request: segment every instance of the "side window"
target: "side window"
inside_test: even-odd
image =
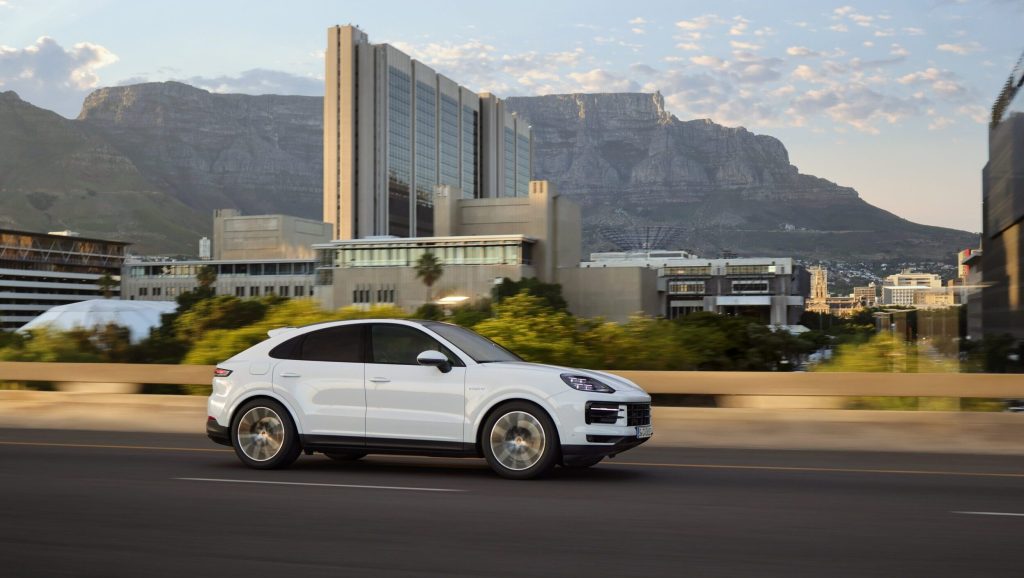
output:
[[[454,366],[464,366],[461,360],[439,342],[422,331],[409,326],[393,324],[373,324],[371,328],[372,363],[384,364],[418,365],[417,356],[422,352],[428,350],[440,351],[446,355]]]
[[[301,359],[309,361],[316,361],[362,363],[364,359],[363,350],[363,325],[357,324],[328,328],[306,334],[301,346]]]
[[[311,332],[291,339],[280,344],[271,350],[269,355],[274,358],[317,361],[361,363],[364,361],[363,324],[334,327]]]

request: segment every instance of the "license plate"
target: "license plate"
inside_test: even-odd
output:
[[[650,438],[653,434],[653,425],[644,425],[642,426],[636,426],[636,438]]]

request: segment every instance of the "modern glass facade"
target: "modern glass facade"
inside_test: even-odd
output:
[[[531,265],[533,241],[520,237],[489,239],[467,237],[462,240],[458,238],[429,238],[406,242],[398,240],[391,240],[374,243],[361,242],[331,247],[317,247],[322,255],[319,261],[321,267],[347,268],[384,267],[413,267],[424,253],[430,253],[436,256],[444,266],[471,265]]]
[[[329,28],[325,65],[324,144],[324,221],[332,224],[332,239],[351,239],[375,236],[421,237],[434,234],[434,196],[439,185],[460,189],[463,198],[527,195],[530,173],[529,128],[503,109],[502,101],[493,95],[474,93],[389,45],[370,43],[367,34],[349,25]]]
[[[391,64],[388,69],[388,145],[387,150],[388,172],[388,230],[390,234],[398,236],[410,236],[410,199],[412,176],[413,143],[412,138],[412,83],[410,73]]]
[[[417,237],[428,236],[433,233],[433,198],[434,190],[438,183],[437,93],[436,76],[430,84],[417,79],[415,94],[415,170],[414,176],[415,184],[416,214],[415,233]]]
[[[462,140],[461,144],[462,176],[461,186],[463,198],[475,198],[479,196],[478,183],[479,162],[478,157],[479,135],[479,112],[470,106],[462,105]]]

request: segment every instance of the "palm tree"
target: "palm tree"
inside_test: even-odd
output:
[[[97,280],[97,285],[99,286],[101,293],[104,299],[109,299],[112,297],[114,288],[118,286],[118,282],[107,272]]]
[[[196,275],[198,286],[205,289],[210,287],[217,281],[217,268],[211,265],[204,265],[199,268]]]
[[[431,253],[423,253],[417,261],[415,266],[416,272],[416,277],[422,280],[427,290],[427,302],[431,302],[431,289],[433,285],[443,274],[443,267],[441,262],[436,256]]]

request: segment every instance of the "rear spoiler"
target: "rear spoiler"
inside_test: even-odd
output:
[[[267,333],[269,337],[273,337],[293,331],[298,328],[289,326],[290,327],[282,327],[269,330]]]

